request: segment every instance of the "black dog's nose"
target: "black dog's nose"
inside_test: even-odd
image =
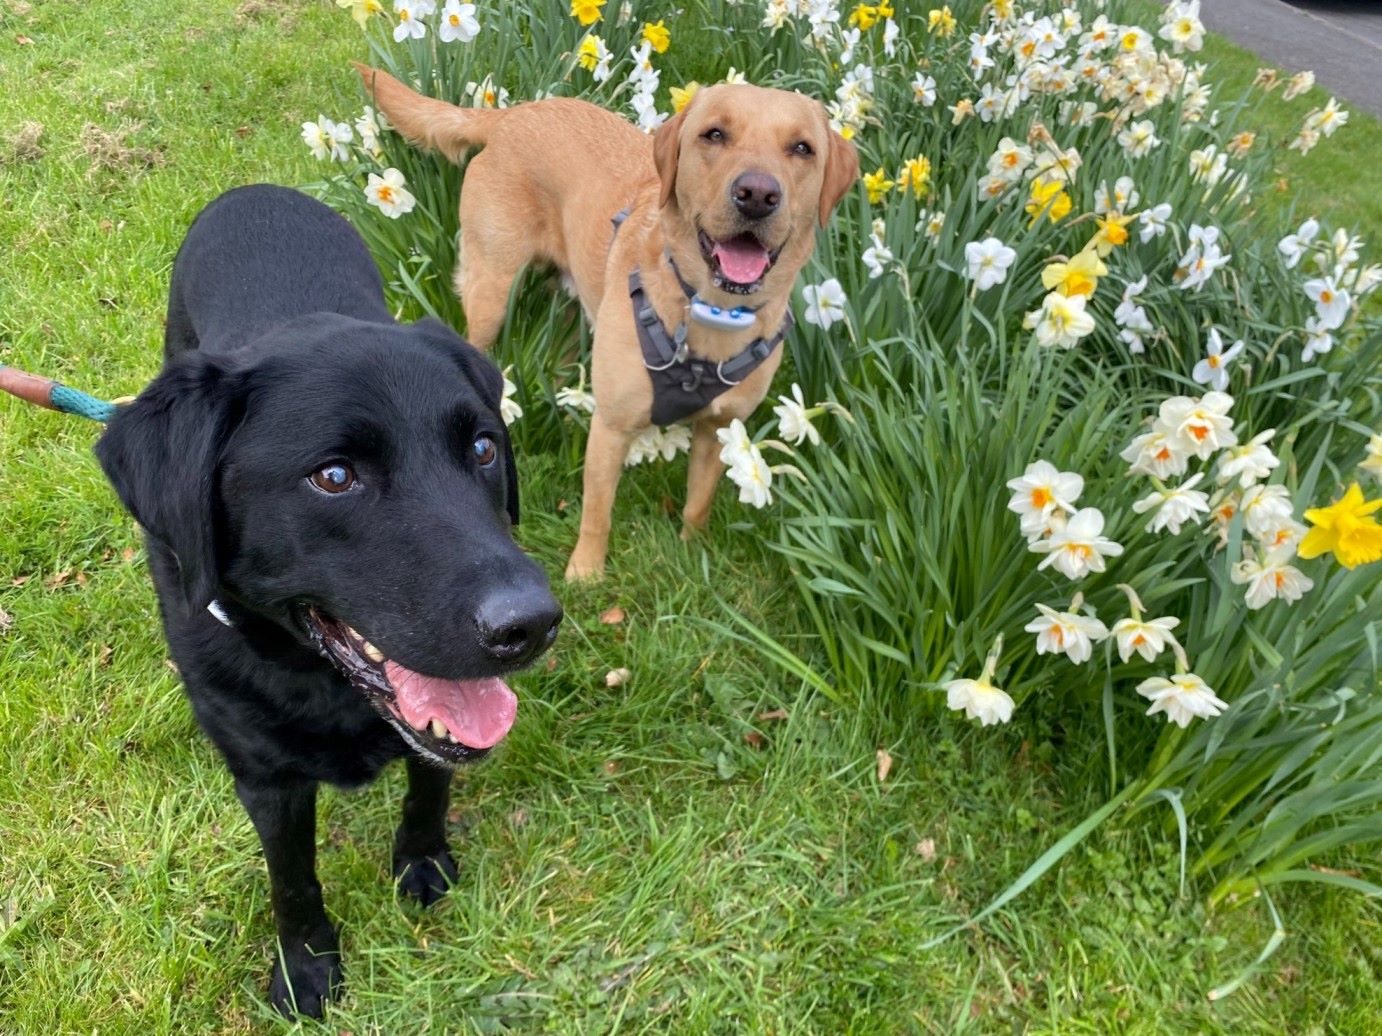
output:
[[[563,616],[563,608],[545,587],[526,591],[501,591],[490,594],[479,606],[475,618],[482,645],[489,654],[501,661],[518,665],[531,661],[554,641]]]
[[[776,178],[767,173],[750,171],[738,176],[731,186],[731,195],[735,205],[746,218],[755,220],[764,218],[776,211],[781,202],[781,186]]]

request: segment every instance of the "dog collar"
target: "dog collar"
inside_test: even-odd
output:
[[[721,307],[701,299],[695,289],[682,276],[670,252],[666,250],[665,257],[689,303],[688,312],[692,322],[718,330],[745,330],[752,326],[756,319],[757,307],[737,306],[731,308]]]

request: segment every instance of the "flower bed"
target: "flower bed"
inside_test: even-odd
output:
[[[1382,838],[1382,700],[1376,691],[1382,534],[1362,487],[1382,473],[1382,323],[1363,301],[1382,276],[1351,229],[1263,215],[1274,143],[1256,136],[1249,115],[1256,91],[1302,92],[1306,76],[1282,84],[1266,73],[1245,97],[1221,97],[1195,58],[1202,36],[1196,2],[1170,4],[1156,23],[1137,24],[1144,7],[1114,2],[956,4],[929,10],[816,1],[692,2],[680,14],[584,0],[570,6],[339,2],[361,21],[373,62],[456,104],[499,105],[555,94],[587,96],[651,131],[695,93],[694,79],[739,79],[801,90],[826,102],[835,127],[858,145],[866,173],[823,237],[796,300],[800,320],[774,419],[754,433],[737,424],[721,437],[741,502],[778,509],[777,549],[788,561],[813,640],[802,658],[761,630],[742,629],[838,703],[866,709],[952,709],[982,723],[1019,722],[1028,711],[1104,724],[1108,752],[1090,771],[1109,786],[1109,802],[1008,890],[1015,894],[1118,806],[1162,803],[1188,866],[1210,878],[1215,903],[1302,879],[1379,891],[1365,876],[1308,866],[1321,853]],[[307,143],[335,164],[324,194],[361,225],[405,309],[464,324],[450,288],[459,177],[450,163],[408,149],[368,110],[351,126],[323,118],[303,127]],[[513,430],[526,449],[575,448],[571,429],[591,407],[580,365],[551,340],[580,343],[580,320],[556,292],[522,292],[501,349],[523,417]],[[1306,111],[1290,146],[1308,151],[1348,122],[1334,101]],[[630,460],[672,457],[687,444],[683,429],[649,432]]]

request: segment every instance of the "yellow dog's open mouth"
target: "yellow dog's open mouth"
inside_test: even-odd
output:
[[[721,241],[714,240],[705,231],[698,231],[698,239],[702,255],[709,269],[716,288],[734,294],[752,294],[761,288],[763,279],[775,263],[782,248],[771,250],[765,247],[753,233],[747,231]]]
[[[331,661],[418,753],[448,765],[480,757],[507,735],[516,717],[517,698],[505,682],[497,677],[454,680],[423,675],[385,657],[382,652],[352,628],[312,607],[306,614],[306,627],[322,654]]]

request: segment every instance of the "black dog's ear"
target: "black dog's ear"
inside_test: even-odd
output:
[[[518,525],[520,516],[518,474],[510,437],[502,418],[501,402],[503,397],[504,377],[497,365],[485,354],[459,336],[454,330],[433,317],[424,317],[411,325],[431,339],[444,343],[468,378],[477,389],[487,407],[499,418],[505,429],[501,448],[505,465],[506,509],[513,525]]]
[[[119,409],[95,447],[96,457],[122,502],[148,534],[169,548],[178,560],[185,602],[190,612],[202,610],[215,598],[219,574],[216,547],[218,472],[222,450],[231,430],[235,408],[228,371],[201,354],[189,351],[170,363],[133,403]]]

